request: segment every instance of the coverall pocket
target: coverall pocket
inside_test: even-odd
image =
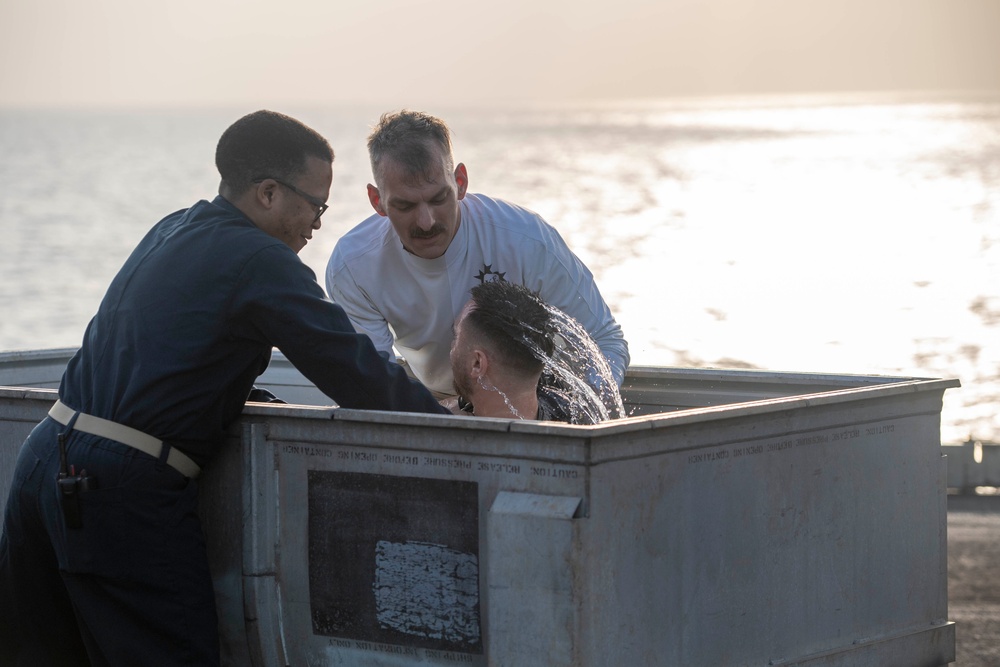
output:
[[[53,454],[47,438],[51,429],[47,419],[34,428],[21,447],[15,465],[11,482],[4,519],[4,529],[11,545],[21,547],[27,540],[29,531],[39,515],[39,490],[44,486],[46,457],[52,458]]]
[[[178,485],[179,474],[169,469],[156,471],[152,467],[140,479],[132,478],[126,485],[91,490],[80,495],[81,529],[66,529],[65,562],[60,565],[68,572],[111,577],[119,580],[149,581],[170,566],[169,541],[173,536],[174,528],[185,514],[196,510],[196,484],[187,480]]]

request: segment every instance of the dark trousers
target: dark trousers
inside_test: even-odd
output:
[[[81,528],[67,528],[56,481],[59,468],[58,433],[66,428],[48,417],[32,431],[19,453],[5,514],[3,535],[0,539],[0,667],[61,665],[128,666],[219,665],[217,617],[203,534],[197,512],[197,485],[161,461],[119,443],[75,431],[67,439],[67,462],[97,478],[98,488],[80,495]]]

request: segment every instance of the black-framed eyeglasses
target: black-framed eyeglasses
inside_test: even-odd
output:
[[[267,176],[254,179],[253,183],[260,183],[265,180],[269,179],[274,181],[298,195],[310,204],[318,209],[313,221],[314,222],[318,221],[328,208],[328,205],[317,198],[307,193],[300,190],[294,186],[279,179],[270,176]]]

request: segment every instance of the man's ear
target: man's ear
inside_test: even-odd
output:
[[[367,186],[368,198],[374,210],[380,215],[384,217],[388,217],[384,207],[382,204],[381,197],[378,188],[374,185],[369,183]]]
[[[489,357],[485,350],[481,348],[476,348],[472,350],[472,365],[470,369],[470,373],[472,377],[477,379],[486,375],[489,369]]]
[[[274,204],[276,189],[277,191],[277,182],[271,179],[266,179],[258,183],[254,184],[252,194],[256,204],[266,210],[270,210]]]
[[[456,166],[454,174],[457,186],[457,199],[460,200],[464,199],[467,191],[469,182],[468,178],[467,169],[464,163],[460,163]]]

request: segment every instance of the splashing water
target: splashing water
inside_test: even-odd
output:
[[[490,383],[488,387],[481,376],[479,382],[480,386],[486,391],[493,391],[499,394],[508,409],[517,419],[524,420],[525,418],[516,408],[506,393]]]
[[[585,329],[576,319],[559,309],[545,303],[538,294],[524,286],[504,281],[496,281],[476,286],[472,290],[473,301],[477,306],[465,316],[478,320],[484,335],[494,336],[499,349],[508,348],[512,368],[538,372],[537,362],[541,363],[541,372],[535,391],[538,398],[538,419],[568,422],[574,424],[592,424],[624,417],[625,413],[618,386],[606,357]],[[509,399],[495,387],[486,388],[480,376],[480,383],[484,389],[500,392],[509,411],[516,416],[522,418]]]
[[[557,390],[567,396],[571,423],[583,424],[600,422],[626,416],[620,393],[607,360],[597,345],[579,322],[559,309],[544,304],[550,318],[551,336],[554,346],[552,356],[547,356],[534,345],[530,345],[535,353],[541,353],[544,365],[541,384]]]
[[[592,424],[624,417],[625,413],[619,390],[607,361],[600,349],[579,322],[562,311],[538,300],[549,316],[543,332],[522,321],[517,323],[517,338],[530,349],[534,356],[543,361],[543,369],[539,383],[539,402],[550,402],[554,410],[573,424]],[[547,352],[538,342],[539,337],[551,342],[552,353]]]

